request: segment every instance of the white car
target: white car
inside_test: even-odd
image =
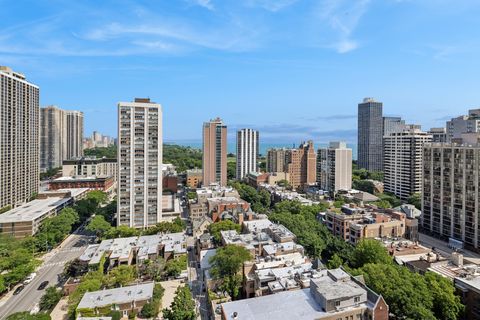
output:
[[[26,285],[30,283],[36,276],[38,274],[34,273],[31,273],[24,281],[24,285]]]

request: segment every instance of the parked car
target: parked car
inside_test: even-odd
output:
[[[17,295],[26,287],[23,285],[18,286],[15,290],[14,289],[13,295]]]
[[[43,281],[39,286],[37,290],[42,290],[46,288],[48,286],[49,282],[50,281]]]
[[[31,273],[24,281],[24,285],[26,285],[30,283],[36,276],[38,274],[34,273]]]

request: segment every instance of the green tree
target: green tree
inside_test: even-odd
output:
[[[455,288],[450,280],[432,272],[427,272],[424,277],[425,280],[433,299],[433,307],[432,309],[437,319],[452,320],[458,319],[464,310],[464,306],[462,304],[459,296],[455,294]]]
[[[98,237],[101,237],[112,228],[111,224],[105,220],[104,216],[100,215],[97,215],[93,218],[92,218],[86,228],[86,230],[93,232],[95,232]]]
[[[208,228],[209,233],[213,236],[214,240],[217,244],[221,244],[221,231],[231,230],[235,230],[240,233],[241,227],[241,226],[232,221],[228,220],[226,220],[215,223],[209,225]]]
[[[114,144],[110,146],[106,147],[100,147],[90,148],[84,149],[84,155],[87,156],[94,156],[98,158],[102,158],[105,157],[111,159],[116,159],[117,157],[117,148]]]
[[[43,313],[36,314],[32,315],[27,311],[28,312],[20,312],[12,314],[5,319],[8,320],[51,320],[51,319],[50,315]]]
[[[407,201],[410,204],[414,205],[417,209],[421,210],[421,194],[419,193],[415,193],[409,197]]]
[[[149,303],[144,304],[141,310],[140,315],[141,316],[144,318],[155,318],[158,313],[158,305],[149,302]]]
[[[354,268],[359,268],[366,264],[371,263],[392,264],[392,259],[387,250],[379,241],[372,239],[362,239],[356,246],[353,252],[351,264]]]
[[[41,298],[39,305],[41,311],[50,312],[58,303],[62,297],[63,296],[62,292],[55,287],[48,287],[45,292],[45,293]]]
[[[65,278],[72,277],[78,277],[87,273],[88,271],[88,267],[89,266],[84,263],[80,262],[78,258],[73,260],[66,264],[64,268],[63,275]]]
[[[228,162],[227,163],[227,179],[230,180],[235,179],[236,177],[236,161],[230,161]]]
[[[384,264],[379,263],[375,264],[367,264],[355,272],[363,275],[366,282],[367,286],[377,293],[383,296],[390,308],[390,312],[394,314],[397,319],[426,319],[433,320],[437,319],[432,311],[433,305],[433,298],[430,290],[423,277],[419,274],[410,272],[407,268],[398,266],[393,264]]]
[[[98,208],[96,214],[99,215],[103,216],[105,220],[111,224],[113,227],[114,223],[115,216],[117,209],[117,199],[114,199],[114,200],[107,204],[106,206]]]
[[[41,172],[40,175],[40,179],[43,180],[52,178],[57,175],[62,168],[60,167],[56,167],[58,168],[53,168],[49,169],[45,172]]]
[[[161,281],[166,266],[166,262],[165,261],[162,257],[158,257],[157,259],[153,260],[148,259],[142,262],[138,267],[139,276],[140,276],[147,279],[151,279],[157,281]]]
[[[183,286],[176,289],[176,295],[169,309],[163,309],[163,315],[164,319],[171,320],[194,320],[196,317],[195,308],[195,304],[190,290],[188,286]]]
[[[109,271],[107,275],[103,281],[107,287],[111,288],[122,287],[127,285],[131,283],[136,279],[137,275],[136,270],[136,266],[130,265],[121,265]]]
[[[93,190],[89,192],[88,193],[86,197],[87,200],[93,200],[97,206],[102,205],[100,204],[105,204],[108,199],[108,195],[104,192],[100,190]]]
[[[167,261],[165,267],[165,273],[167,277],[178,277],[181,273],[182,271],[187,269],[187,257],[186,255],[182,255],[178,257]]]
[[[329,269],[334,269],[338,268],[343,265],[343,260],[335,253],[332,257],[327,263],[328,270]]]
[[[373,194],[375,190],[375,187],[372,181],[364,180],[354,180],[352,186],[352,188],[358,190],[366,192]]]
[[[144,231],[143,230],[143,234],[150,235],[162,233],[177,233],[182,232],[185,228],[186,227],[184,222],[183,222],[181,218],[177,217],[172,222],[168,222],[166,221],[158,223],[154,226],[149,228]]]
[[[85,198],[75,202],[74,209],[78,212],[80,219],[81,223],[82,222],[86,221],[89,217],[97,211],[98,207],[98,205],[94,199],[90,198]]]
[[[115,228],[112,228],[105,232],[104,237],[106,239],[111,239],[123,237],[131,237],[140,235],[140,231],[134,228],[129,227],[125,225],[122,225]]]
[[[401,205],[401,200],[397,198],[394,194],[386,193],[382,193],[384,194],[377,194],[381,201],[382,200],[388,201],[390,203],[390,207],[396,207]]]
[[[221,288],[226,292],[234,299],[239,295],[239,289],[241,285],[242,278],[239,274],[244,262],[248,261],[252,258],[250,252],[243,247],[232,245],[228,245],[224,247],[217,249],[216,254],[211,257],[209,261],[212,267],[210,272],[215,279],[221,279],[223,283]]]
[[[378,208],[383,209],[387,209],[392,208],[392,206],[390,202],[386,200],[379,200],[381,201],[377,201],[372,204],[375,204]]]
[[[176,145],[170,144],[163,144],[163,162],[173,164],[176,168],[177,172],[184,172],[188,169],[201,168],[202,166],[202,151],[194,148]]]
[[[6,292],[7,287],[6,289],[5,281],[3,275],[0,275],[0,293],[4,292],[5,290]]]

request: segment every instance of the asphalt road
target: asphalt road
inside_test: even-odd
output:
[[[46,290],[38,290],[39,285],[44,281],[49,281],[48,287],[58,285],[59,276],[63,271],[66,263],[79,257],[85,250],[88,244],[90,237],[86,232],[78,231],[70,236],[64,241],[62,248],[57,248],[53,255],[46,259],[42,265],[36,271],[37,275],[18,295],[12,296],[0,306],[0,319],[4,319],[9,315],[13,313],[32,310]]]

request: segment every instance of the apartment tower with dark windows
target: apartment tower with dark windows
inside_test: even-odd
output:
[[[358,104],[358,164],[359,168],[363,168],[372,171],[383,171],[383,104],[374,100],[373,98],[365,98],[362,103]]]
[[[203,128],[203,185],[207,186],[211,184],[216,183],[222,186],[226,186],[227,182],[227,127],[220,118],[216,118],[204,123]]]

